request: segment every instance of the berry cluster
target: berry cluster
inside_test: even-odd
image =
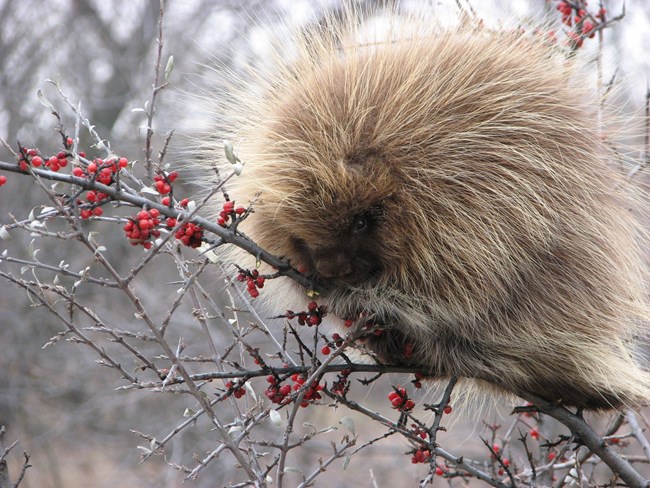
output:
[[[414,373],[415,379],[411,381],[414,387],[418,389],[422,387],[422,383],[420,382],[424,379],[425,375],[422,373],[418,372]]]
[[[429,463],[431,460],[431,452],[427,449],[421,448],[413,452],[411,459],[411,463],[415,464],[422,463]],[[442,468],[437,466],[435,469],[435,474],[438,476],[444,476],[445,472]]]
[[[289,396],[292,391],[291,385],[287,384],[282,385],[277,377],[270,375],[267,378],[267,382],[269,383],[269,387],[266,389],[265,394],[274,404],[286,404],[290,402]]]
[[[402,412],[406,412],[410,411],[415,407],[415,403],[410,399],[408,397],[406,391],[403,387],[394,387],[394,390],[388,394],[388,398],[392,405],[392,407]]]
[[[128,160],[123,157],[116,159],[104,160],[100,158],[95,158],[90,162],[85,170],[80,167],[73,168],[73,175],[79,177],[92,177],[102,184],[109,186],[115,181],[114,175],[121,169],[125,168],[128,164]],[[85,153],[80,153],[80,157],[85,157]]]
[[[414,435],[418,436],[425,441],[428,436],[428,433],[423,429],[419,426],[414,423],[410,425],[412,427],[411,431]]]
[[[155,228],[161,221],[158,219],[159,211],[155,209],[148,210],[143,210],[134,218],[129,219],[123,228],[132,246],[141,245],[146,249],[150,249],[152,246],[151,238],[158,238],[161,232]]]
[[[161,203],[166,206],[171,207],[172,201],[170,197],[166,196],[161,199]],[[179,206],[186,209],[189,203],[189,199],[188,198],[184,198],[179,202]]]
[[[334,393],[343,396],[345,396],[349,390],[350,386],[349,380],[348,378],[351,373],[351,369],[344,369],[337,375],[337,379],[333,383],[330,389]]]
[[[286,384],[282,385],[278,377],[270,375],[266,378],[269,385],[264,394],[275,404],[287,404],[291,402],[290,395],[292,391],[297,391],[304,387],[306,379],[304,375],[296,373],[290,377],[293,382],[293,386]],[[304,408],[315,401],[322,398],[321,393],[323,386],[314,381],[307,389],[304,395],[300,406]]]
[[[176,180],[178,176],[178,172],[174,171],[173,172],[155,175],[154,178],[154,185],[159,194],[164,195],[168,195],[171,191],[171,184]]]
[[[195,224],[191,222],[187,222],[182,225],[180,229],[178,229],[175,235],[175,238],[181,241],[184,245],[192,248],[196,248],[200,246],[202,242],[203,230],[200,226]]]
[[[246,281],[247,285],[247,289],[251,297],[255,298],[259,296],[259,291],[257,290],[264,287],[265,280],[265,276],[259,274],[259,271],[255,269],[251,270],[240,269],[240,271],[237,276],[237,280],[241,282]]]
[[[88,178],[94,178],[99,182],[108,186],[112,184],[115,180],[114,176],[120,169],[125,168],[128,164],[128,160],[123,157],[115,159],[115,158],[105,161],[100,158],[96,158],[84,169],[78,166],[72,169],[72,174],[77,177]],[[110,197],[106,194],[98,191],[91,190],[86,193],[85,198],[92,208],[83,208],[80,212],[81,219],[87,219],[93,216],[98,216],[102,215],[103,211],[100,205]],[[49,159],[53,162],[50,168],[56,171],[52,158]],[[86,154],[80,151],[79,156],[85,158]],[[60,167],[62,161],[59,157],[58,163]],[[84,202],[78,201],[78,205]],[[65,153],[60,152],[59,156]]]
[[[21,148],[21,157],[18,163],[22,171],[27,171],[29,166],[38,167],[44,165],[53,171],[58,172],[60,168],[66,167],[69,163],[67,158],[69,154],[67,152],[61,151],[54,155],[48,158],[44,158],[37,149],[31,148]]]
[[[105,200],[109,198],[107,194],[97,191],[90,190],[86,193],[85,197],[88,203],[89,203],[93,206],[90,208],[83,208],[80,212],[80,217],[83,219],[87,219],[93,216],[99,216],[103,214],[103,210],[99,205]],[[83,204],[82,200],[78,200],[77,204]]]
[[[124,157],[111,156],[105,160],[101,158],[94,158],[86,165],[75,166],[71,172],[73,176],[92,180],[108,186],[114,183],[120,170],[126,168],[130,162]],[[152,247],[152,240],[160,236],[160,231],[156,228],[160,223],[158,209],[140,211],[137,216],[129,219],[123,228],[132,245],[141,245],[147,249]],[[72,154],[70,150],[74,141],[67,136],[64,140],[65,150],[47,158],[43,157],[37,149],[21,147],[18,164],[21,170],[28,171],[29,167],[39,167],[44,166],[55,172],[68,165],[68,159]],[[91,190],[86,192],[84,199],[77,199],[76,204],[81,206],[80,217],[86,219],[104,214],[101,205],[110,199],[109,195],[99,191]],[[202,244],[203,229],[197,225],[189,222],[183,224],[174,236],[185,245],[194,248],[198,247]],[[154,177],[154,186],[160,195],[171,194],[173,184],[179,176],[176,170],[168,173],[162,172]],[[242,207],[234,208],[234,202],[226,202],[224,208],[225,214],[240,215],[247,211]],[[171,229],[177,225],[176,219],[171,217],[165,220],[166,226]],[[171,196],[164,196],[161,200],[164,206],[172,207]],[[255,281],[255,292],[263,286],[264,277]],[[180,207],[187,207],[190,199],[184,199],[179,202]],[[0,174],[0,186],[7,182],[7,177]],[[86,154],[79,151],[78,156],[85,162]]]
[[[324,355],[329,355],[331,352],[331,346],[341,347],[343,344],[343,338],[337,333],[333,333],[331,342],[329,342],[322,347],[321,352]]]
[[[576,28],[568,33],[569,43],[574,47],[578,48],[582,46],[585,38],[593,38],[596,32],[596,28],[599,20],[603,22],[606,14],[606,9],[600,8],[597,14],[593,16],[585,10],[587,5],[587,1],[582,2],[579,6],[573,6],[564,0],[560,0],[555,8],[562,14],[562,23],[570,27]]]
[[[170,229],[174,228],[177,224],[177,220],[172,217],[168,217],[165,222],[166,226]],[[164,196],[161,200],[162,205],[169,207],[172,207],[172,199],[168,196]],[[189,203],[189,199],[185,198],[179,202],[179,206],[183,208],[187,207]]]
[[[316,325],[320,325],[324,316],[326,315],[326,306],[319,306],[314,300],[308,304],[308,311],[294,312],[290,310],[286,310],[286,315],[282,316],[290,320],[292,320],[297,317],[299,325],[307,325],[310,327]],[[332,338],[337,341],[341,338],[335,339],[333,334]]]
[[[415,464],[422,463],[428,463],[431,458],[431,454],[429,450],[421,448],[414,452],[411,459],[411,463]],[[436,468],[439,469],[441,468]]]
[[[234,219],[238,216],[243,215],[246,211],[245,207],[240,206],[235,208],[235,204],[234,201],[228,201],[224,202],[222,211],[221,211],[217,220],[218,225],[225,227],[231,217]]]
[[[246,394],[246,390],[243,387],[243,383],[239,382],[235,383],[232,381],[228,381],[225,385],[225,386],[232,395],[237,399],[238,399],[242,397]]]

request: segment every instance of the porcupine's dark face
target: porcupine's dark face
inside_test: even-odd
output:
[[[313,162],[302,160],[296,156],[284,159],[283,169],[289,177],[279,178],[277,169],[268,177],[269,185],[262,188],[262,196],[254,217],[254,238],[262,247],[288,259],[292,265],[314,280],[314,287],[323,293],[361,288],[368,289],[380,282],[390,264],[386,228],[391,224],[390,216],[395,214],[393,179],[385,161],[378,157],[355,157],[345,153]]]
[[[373,206],[349,215],[341,214],[336,219],[334,212],[328,228],[324,228],[324,232],[316,232],[312,229],[302,232],[292,233],[289,238],[290,254],[294,259],[324,292],[339,287],[361,286],[373,283],[382,274],[381,249],[378,233],[382,225],[383,207]],[[322,213],[331,213],[324,209]]]

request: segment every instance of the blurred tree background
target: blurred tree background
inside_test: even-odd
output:
[[[137,444],[143,442],[128,430],[133,429],[165,432],[169,427],[169,412],[179,407],[167,395],[162,403],[155,395],[113,391],[122,384],[115,374],[95,365],[96,355],[86,348],[64,342],[42,350],[43,345],[62,328],[47,312],[31,307],[24,291],[0,281],[0,424],[8,428],[5,444],[20,438],[20,449],[31,453],[33,466],[20,486],[54,488],[85,486],[158,487],[179,485],[184,476],[168,468],[160,458],[139,466]],[[87,0],[0,0],[0,137],[9,142],[55,152],[60,142],[52,115],[39,103],[35,92],[42,88],[48,98],[63,109],[47,79],[59,79],[63,89],[105,139],[110,140],[114,151],[132,160],[142,158],[144,116],[133,109],[142,107],[151,93],[159,7],[158,0],[115,1]],[[169,130],[191,131],[197,113],[182,93],[211,87],[216,65],[239,69],[262,58],[266,35],[260,24],[277,29],[317,20],[323,8],[338,8],[337,1],[255,0],[169,0],[165,9],[164,60],[172,53],[176,64],[170,88],[162,93],[155,119],[156,139],[159,143]],[[649,4],[644,0],[627,1],[627,18],[606,32],[606,72],[611,76],[618,68],[625,82],[619,96],[629,110],[642,110],[650,65]],[[519,18],[538,22],[555,4],[545,0],[479,1],[470,4],[490,22],[516,25]],[[25,216],[42,192],[26,177],[19,183],[0,188],[0,214],[6,223],[9,215]],[[85,255],[76,255],[74,246],[61,250],[60,242],[40,243],[42,255],[58,256],[76,270],[92,264]],[[405,8],[422,7],[438,9],[442,19],[455,9],[455,2],[431,1],[402,2]],[[130,249],[121,232],[101,237],[115,259]],[[91,297],[96,309],[108,314],[119,306],[108,293]],[[227,473],[218,476],[212,471],[189,486],[217,486],[228,483]],[[30,238],[24,234],[2,244],[2,249],[27,250]],[[177,271],[163,267],[151,272],[151,280],[174,281]],[[396,466],[390,457],[408,450],[403,444],[383,451],[387,471]],[[188,325],[184,337],[190,342],[199,335],[188,308],[183,313]],[[190,432],[174,441],[190,445],[197,441]],[[169,297],[147,296],[152,303],[167,303]],[[0,146],[0,160],[11,161],[11,154]],[[369,486],[365,468],[360,471],[361,486]],[[404,485],[418,477],[399,472]],[[620,9],[620,1],[606,4],[613,13]],[[66,128],[73,132],[74,118],[66,117]],[[460,435],[471,435],[473,419]],[[11,465],[14,476],[19,470],[19,464]],[[345,486],[332,477],[332,486]],[[81,148],[91,142],[81,139]]]

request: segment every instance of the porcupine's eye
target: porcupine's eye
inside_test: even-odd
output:
[[[369,216],[365,215],[361,215],[356,218],[353,224],[352,228],[353,232],[358,233],[360,233],[368,229],[370,224],[370,220]]]
[[[364,211],[356,215],[350,227],[350,231],[354,234],[362,234],[371,231],[383,214],[383,208],[380,204],[367,209]]]

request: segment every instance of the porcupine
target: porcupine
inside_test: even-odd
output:
[[[640,202],[630,184],[614,166],[617,157],[596,128],[594,96],[578,81],[581,65],[534,35],[477,28],[443,29],[425,19],[392,15],[376,40],[350,10],[345,17],[293,38],[293,56],[278,55],[273,70],[254,73],[239,93],[230,93],[229,134],[246,164],[244,173],[230,186],[230,193],[240,202],[257,198],[253,212],[240,228],[260,246],[304,269],[317,285],[330,316],[349,318],[369,313],[385,330],[364,343],[382,363],[415,366],[431,378],[445,378],[453,375],[481,380],[516,394],[529,392],[564,405],[598,409],[645,404],[650,396],[650,375],[641,368],[634,341],[643,334],[647,319],[643,230],[630,210]],[[292,283],[295,300],[306,301],[304,289]],[[286,306],[289,296],[275,297]]]

